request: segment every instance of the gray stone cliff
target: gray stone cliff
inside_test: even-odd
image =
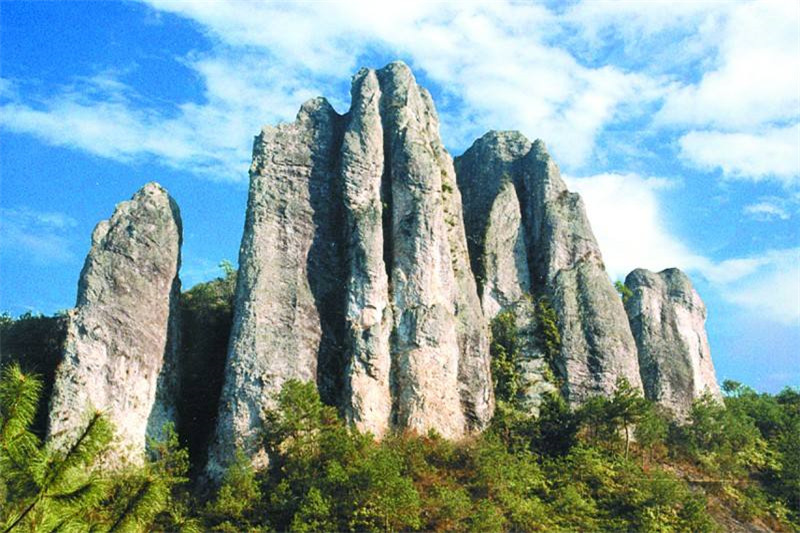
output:
[[[215,442],[210,453],[208,472],[213,476],[240,448],[262,466],[267,459],[258,441],[258,432],[283,383],[290,379],[316,380],[324,399],[340,405],[348,421],[379,436],[391,428],[425,432],[431,428],[454,439],[485,427],[494,410],[488,355],[488,331],[469,264],[461,207],[452,161],[438,137],[438,119],[429,93],[418,86],[408,67],[398,62],[376,71],[363,69],[353,79],[351,110],[340,117],[323,98],[304,103],[294,123],[265,128],[256,140],[228,363]]]
[[[325,99],[315,99],[303,104],[294,123],[264,128],[255,141],[245,226],[240,252],[233,324],[216,432],[209,453],[208,472],[214,475],[233,458],[237,447],[250,454],[256,466],[263,466],[268,461],[259,441],[266,410],[274,407],[277,393],[289,379],[316,381],[319,359],[336,349],[335,318],[328,320],[340,307],[336,301],[340,270],[338,243],[332,235],[335,202],[331,201],[334,184],[334,160],[340,119]]]
[[[178,207],[163,188],[155,183],[148,183],[128,201],[120,203],[110,219],[99,223],[92,234],[92,244],[80,277],[76,308],[69,313],[64,357],[57,369],[49,419],[49,437],[57,441],[70,437],[85,421],[90,409],[104,410],[117,431],[110,463],[138,462],[142,459],[147,436],[158,437],[164,424],[175,420],[175,402],[177,395],[177,301],[180,291],[179,271],[182,230]]]
[[[641,372],[646,396],[667,408],[679,418],[687,417],[693,401],[707,392],[720,401],[722,397],[716,379],[705,328],[706,308],[687,276],[678,269],[669,269],[656,273],[643,269],[636,269],[626,277],[625,284],[633,292],[625,304],[633,333],[637,343]]]
[[[254,142],[247,210],[239,261],[231,327],[216,426],[209,446],[206,473],[216,481],[239,449],[260,469],[270,461],[261,437],[282,386],[289,380],[315,382],[324,402],[337,406],[349,423],[380,438],[390,431],[436,432],[453,440],[484,430],[495,412],[489,356],[489,323],[501,313],[514,313],[519,351],[520,403],[535,416],[545,395],[557,389],[550,370],[558,375],[564,396],[575,406],[593,395],[610,395],[621,377],[683,419],[695,398],[707,392],[720,399],[705,330],[706,309],[686,276],[674,268],[657,274],[637,269],[625,279],[633,294],[624,305],[609,279],[579,195],[569,192],[544,144],[514,132],[488,132],[454,162],[440,141],[438,117],[429,93],[418,85],[408,66],[396,61],[379,70],[361,69],[352,80],[350,110],[340,116],[323,97],[305,102],[292,123],[264,127]],[[148,436],[158,437],[165,423],[175,421],[178,398],[178,312],[181,222],[177,206],[161,186],[150,182],[94,229],[91,248],[80,278],[77,307],[69,313],[63,361],[57,369],[49,417],[49,437],[59,443],[81,426],[91,408],[105,411],[117,429],[110,464],[141,461]],[[555,312],[561,341],[546,343],[542,331]]]
[[[561,352],[554,364],[564,382],[563,391],[572,404],[579,403],[591,395],[612,393],[618,378],[625,377],[635,387],[641,388],[636,348],[621,301],[605,271],[600,252],[592,232],[580,196],[568,191],[555,164],[540,141],[530,142],[518,132],[491,132],[478,139],[456,162],[458,182],[464,198],[465,220],[472,265],[478,279],[484,310],[489,315],[514,305],[520,295],[529,292],[538,297],[546,296],[557,313],[562,340]],[[519,218],[508,205],[515,195],[518,203]],[[506,224],[502,230],[495,229],[499,223]],[[506,214],[498,215],[498,210],[505,210]]]

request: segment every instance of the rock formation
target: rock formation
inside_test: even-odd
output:
[[[568,191],[555,164],[540,141],[530,142],[518,132],[489,132],[455,161],[459,186],[464,197],[465,221],[473,269],[478,279],[484,310],[490,315],[499,309],[513,306],[525,292],[549,298],[558,316],[562,342],[560,354],[554,363],[564,381],[564,393],[572,403],[579,403],[590,395],[613,392],[618,377],[625,377],[633,386],[641,388],[636,348],[622,304],[605,271],[600,252],[593,235],[580,196]],[[518,203],[519,217],[509,205],[515,198]]]
[[[418,86],[409,69],[398,62],[377,71],[363,69],[353,78],[351,111],[340,117],[323,98],[304,103],[294,123],[265,128],[256,140],[229,356],[216,436],[207,468],[212,477],[241,448],[258,464],[267,459],[258,442],[258,432],[283,383],[290,379],[316,380],[324,398],[340,405],[346,417],[360,428],[381,435],[390,427],[424,432],[431,428],[450,438],[484,428],[492,414],[493,401],[489,371],[487,331],[469,264],[459,195],[451,159],[440,142],[436,112],[429,94]]]
[[[57,369],[49,422],[49,436],[57,442],[70,435],[85,422],[88,409],[99,409],[106,413],[116,429],[113,463],[142,460],[146,436],[158,436],[165,423],[174,421],[177,377],[176,308],[180,287],[178,275],[182,229],[178,207],[160,185],[149,182],[128,201],[119,204],[111,218],[98,224],[92,235],[92,244],[80,277],[76,309],[69,313],[64,358]]]
[[[680,418],[687,417],[693,401],[707,392],[717,399],[722,398],[716,379],[705,329],[706,308],[686,275],[679,270],[673,268],[656,273],[643,269],[634,270],[626,277],[625,284],[632,292],[625,305],[638,349],[640,368],[646,396],[664,406]]]
[[[261,434],[287,380],[315,381],[323,401],[338,407],[348,422],[381,438],[388,430],[435,431],[448,438],[459,438],[485,429],[495,409],[489,359],[489,322],[501,313],[514,313],[521,404],[535,416],[545,393],[555,390],[551,369],[561,378],[563,394],[575,406],[594,394],[611,394],[621,376],[656,400],[683,417],[691,401],[706,390],[719,397],[704,330],[705,308],[686,277],[677,270],[631,272],[626,283],[633,292],[626,310],[607,275],[579,195],[569,192],[543,143],[514,132],[489,132],[454,162],[440,141],[438,119],[430,94],[418,85],[407,66],[396,62],[379,70],[361,69],[352,80],[350,111],[340,116],[323,97],[305,102],[293,123],[264,128],[254,141],[249,196],[232,312],[218,317],[226,332],[185,342],[182,361],[194,369],[183,377],[187,395],[219,392],[219,379],[204,381],[202,369],[220,369],[227,327],[231,326],[216,426],[212,430],[196,429],[214,402],[178,398],[177,332],[181,222],[176,205],[160,186],[150,183],[96,227],[80,282],[77,308],[69,314],[64,359],[57,371],[50,415],[50,438],[62,439],[83,422],[86,409],[104,409],[118,429],[114,461],[141,459],[147,434],[156,436],[165,422],[174,420],[178,403],[187,419],[179,428],[189,440],[193,459],[201,456],[210,438],[206,473],[216,480],[240,449],[259,468],[268,462]],[[207,324],[184,306],[190,332]]]

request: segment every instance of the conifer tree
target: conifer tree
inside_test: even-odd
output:
[[[37,377],[24,374],[17,365],[11,365],[3,371],[0,387],[0,408],[2,415],[0,426],[0,462],[7,491],[7,500],[2,512],[3,533],[14,531],[51,531],[83,529],[85,510],[97,506],[104,496],[104,484],[91,467],[101,451],[105,449],[112,436],[111,424],[98,412],[91,413],[86,423],[64,448],[48,444],[43,446],[30,431],[41,387]]]

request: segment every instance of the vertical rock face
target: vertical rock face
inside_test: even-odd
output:
[[[57,442],[82,425],[88,409],[100,409],[107,413],[116,428],[115,456],[111,462],[137,461],[141,459],[147,436],[157,436],[165,423],[174,421],[177,377],[177,300],[180,290],[179,271],[182,228],[178,207],[160,185],[149,182],[128,201],[119,204],[111,218],[98,224],[92,235],[92,245],[80,277],[77,306],[69,315],[64,358],[57,370],[49,422],[49,436]]]
[[[210,449],[208,469],[213,475],[234,458],[235,449],[241,448],[252,456],[257,466],[267,460],[259,441],[259,431],[265,420],[265,411],[275,406],[275,396],[288,379],[315,380],[320,359],[327,360],[339,342],[336,336],[336,315],[341,306],[336,296],[340,273],[338,243],[333,234],[335,226],[334,173],[339,117],[325,99],[318,98],[303,104],[294,123],[264,128],[255,141],[245,228],[241,248],[229,353],[214,443]]]
[[[452,162],[438,137],[438,120],[430,95],[417,85],[408,67],[400,63],[394,63],[377,72],[383,93],[381,101],[390,210],[390,279],[394,321],[393,350],[395,416],[397,426],[423,432],[433,428],[446,437],[459,437],[471,428],[482,428],[492,414],[491,381],[489,375],[487,333],[470,270],[460,205]]]
[[[717,399],[722,399],[716,379],[705,329],[706,308],[687,276],[677,269],[669,269],[656,273],[643,269],[636,269],[627,276],[625,284],[633,293],[625,305],[638,349],[642,377],[645,393],[648,398],[663,405],[680,418],[687,417],[693,401],[707,392]]]
[[[283,383],[289,379],[316,380],[325,399],[340,404],[347,419],[379,436],[391,427],[424,432],[432,428],[451,438],[485,427],[493,411],[488,355],[488,332],[470,269],[460,203],[451,159],[438,138],[438,120],[429,94],[418,86],[409,68],[395,62],[378,71],[363,69],[353,78],[351,111],[340,117],[322,98],[305,103],[294,123],[265,129],[256,141],[228,365],[215,446],[211,450],[208,471],[213,475],[239,448],[259,462],[258,432]]]
[[[359,427],[381,436],[389,426],[392,414],[392,402],[390,392],[390,376],[391,368],[390,337],[393,326],[393,316],[389,291],[389,275],[384,259],[384,249],[391,240],[384,237],[383,220],[391,214],[384,211],[383,194],[388,185],[383,183],[384,170],[384,142],[380,111],[381,89],[375,71],[362,70],[353,78],[352,103],[341,150],[341,169],[343,185],[343,197],[346,216],[347,270],[345,329],[347,360],[344,405],[345,417]]]
[[[572,403],[579,403],[590,395],[613,392],[618,377],[625,377],[634,387],[641,387],[635,343],[621,302],[606,273],[580,197],[568,191],[555,164],[540,141],[531,143],[517,132],[490,132],[475,142],[471,148],[456,160],[458,180],[465,199],[466,225],[473,267],[479,279],[484,310],[488,312],[510,305],[502,302],[503,295],[529,292],[549,297],[558,316],[562,340],[561,352],[556,364],[564,381],[564,393]],[[512,185],[519,203],[520,220],[517,234],[523,235],[529,280],[514,282],[525,270],[518,245],[511,261],[507,251],[495,250],[497,239],[492,236],[494,213],[509,195]],[[506,228],[498,233],[507,236],[514,234],[513,230]],[[509,293],[508,284],[519,286]],[[513,225],[513,216],[505,223]]]

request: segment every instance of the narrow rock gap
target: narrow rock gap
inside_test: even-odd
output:
[[[396,321],[394,305],[394,289],[392,272],[394,260],[393,208],[392,175],[392,138],[386,133],[391,131],[386,122],[385,95],[382,85],[379,107],[383,132],[383,169],[381,177],[381,184],[380,195],[382,211],[383,261],[387,276],[388,298],[388,305],[392,312],[392,328],[389,339],[390,354],[396,354],[396,331],[394,325]],[[391,355],[389,373],[389,390],[391,398],[391,406],[390,427],[398,427],[398,402],[399,394],[397,390],[397,367],[395,358]]]

